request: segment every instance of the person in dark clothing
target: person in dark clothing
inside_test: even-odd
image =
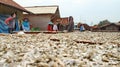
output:
[[[69,32],[73,32],[74,30],[74,24],[73,17],[71,15],[69,18],[69,22],[67,30]]]
[[[16,13],[12,13],[11,16],[6,19],[5,22],[8,26],[9,28],[8,27],[8,32],[12,34],[15,29],[15,23]]]

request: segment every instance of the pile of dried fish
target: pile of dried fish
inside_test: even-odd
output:
[[[110,67],[120,67],[120,33],[116,32],[108,33],[110,32],[73,32],[71,33],[66,33],[48,34],[41,33],[39,34],[1,34],[0,37],[0,66],[3,67]]]

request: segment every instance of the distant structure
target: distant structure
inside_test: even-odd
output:
[[[59,18],[57,19],[58,27],[59,31],[63,31],[66,30],[68,32],[73,32],[74,30],[74,18],[71,16],[67,17]]]
[[[120,32],[120,23],[119,22],[117,23],[112,23],[103,25],[99,27],[100,26],[94,26],[92,29],[92,31],[99,32]]]
[[[90,31],[91,29],[91,28],[88,24],[82,23],[78,23],[77,27],[79,28],[83,25],[85,29],[86,30]]]
[[[107,24],[100,27],[99,28],[100,31],[105,31],[112,32],[110,31],[115,32],[116,32],[120,31],[120,23],[109,23],[111,24]]]
[[[69,17],[62,17],[64,18],[59,18],[57,19],[58,25],[58,26],[59,31],[63,31],[68,29],[67,28],[69,23],[69,19],[68,21]]]

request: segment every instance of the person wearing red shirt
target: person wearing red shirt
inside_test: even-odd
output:
[[[51,24],[48,24],[48,29],[47,30],[49,31],[53,31],[52,26]]]
[[[49,31],[53,31],[53,24],[50,20],[50,22],[48,22],[47,30]]]
[[[8,26],[9,28],[8,27],[8,32],[12,34],[15,28],[15,23],[16,13],[12,13],[11,16],[6,19],[5,22]]]

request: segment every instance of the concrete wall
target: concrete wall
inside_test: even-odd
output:
[[[34,29],[34,27],[39,27],[41,31],[46,31],[47,30],[48,22],[50,22],[51,18],[52,15],[24,15],[24,17],[28,18],[30,22],[30,23]]]

